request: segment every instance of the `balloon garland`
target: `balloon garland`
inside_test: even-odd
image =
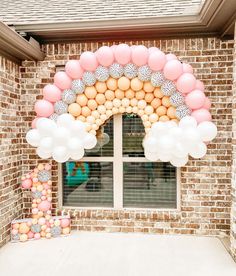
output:
[[[32,129],[26,135],[27,142],[37,148],[37,153],[42,159],[52,158],[58,162],[65,162],[70,159],[78,160],[83,157],[85,149],[91,149],[97,146],[96,134],[100,127],[113,115],[119,113],[134,113],[139,115],[143,122],[146,134],[143,143],[146,158],[152,161],[160,160],[164,162],[169,162],[176,167],[186,165],[189,155],[195,158],[201,158],[205,155],[207,150],[206,143],[214,139],[217,133],[216,127],[211,121],[211,115],[209,111],[211,104],[210,100],[205,96],[203,83],[195,78],[192,67],[188,64],[180,62],[174,54],[165,54],[156,47],[147,48],[142,45],[129,46],[124,44],[110,46],[103,46],[95,52],[85,52],[81,54],[80,60],[69,60],[65,67],[65,72],[57,72],[54,77],[54,84],[47,84],[43,90],[43,99],[35,102],[35,110],[37,116],[32,123]]]

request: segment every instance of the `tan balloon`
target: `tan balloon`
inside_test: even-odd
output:
[[[159,121],[165,122],[170,120],[168,116],[166,115],[162,115],[159,119]]]
[[[79,116],[81,113],[81,108],[79,104],[77,103],[74,103],[70,104],[68,108],[68,112],[75,117]]]
[[[86,106],[88,101],[87,97],[83,94],[79,94],[81,95],[78,95],[76,101],[79,105],[83,107],[84,106]]]
[[[135,93],[132,89],[128,89],[125,93],[125,97],[129,99],[133,99],[135,97]]]
[[[139,100],[146,98],[145,97],[145,92],[142,90],[138,91],[135,93],[135,95],[136,99]]]
[[[118,81],[118,88],[124,91],[129,89],[130,87],[130,80],[126,77],[122,76],[124,77],[119,78]]]
[[[154,98],[151,103],[151,106],[155,109],[159,107],[160,105],[161,107],[161,100],[158,98]]]
[[[167,108],[165,106],[161,106],[157,108],[156,111],[156,112],[159,117],[163,115],[166,115],[167,111]]]
[[[155,86],[154,88],[150,82],[145,82],[143,86],[143,90],[148,93],[151,92],[153,92],[155,88]]]
[[[151,127],[151,122],[149,121],[145,121],[144,123],[145,129],[147,127]]]
[[[96,124],[93,124],[92,126],[92,130],[96,130],[100,127]]]
[[[96,110],[96,109],[98,105],[96,101],[97,100],[91,99],[89,101],[88,99],[87,107],[88,105],[89,109],[93,111]]]
[[[168,96],[164,96],[162,99],[162,105],[166,106],[167,108],[171,106],[169,99],[169,97]]]
[[[94,135],[96,135],[96,130],[92,129],[88,132]]]
[[[118,86],[117,85],[117,80],[113,78],[110,77],[107,81],[106,84],[108,89],[115,91],[116,90]]]
[[[100,117],[100,118],[102,121],[106,121],[108,118],[106,114],[102,114]]]
[[[89,86],[85,88],[85,92],[84,92],[88,99],[94,99],[96,97],[97,93],[97,92],[94,86]]]
[[[125,95],[124,91],[120,90],[121,89],[116,89],[115,93],[115,97],[118,99],[123,99]]]
[[[157,98],[161,98],[165,95],[163,95],[160,88],[155,88],[154,92],[154,96]]]
[[[105,103],[106,99],[104,94],[97,94],[95,99],[98,104],[101,105]]]
[[[145,98],[144,98],[147,103],[151,103],[154,98],[154,94],[152,93],[146,93],[145,96]]]
[[[90,115],[91,114],[91,110],[86,106],[82,107],[82,112],[81,110],[82,115],[86,117]]]
[[[95,121],[98,126],[102,125],[102,123],[103,123],[101,119],[96,119],[96,121]]]
[[[97,92],[101,93],[105,93],[106,89],[107,91],[107,86],[105,82],[101,82],[97,81],[95,85],[95,87],[97,91]]]
[[[170,106],[167,111],[167,116],[171,118],[171,119],[175,119],[176,117],[176,108],[172,106]]]
[[[132,90],[137,91],[141,90],[143,87],[143,82],[138,79],[139,78],[134,78],[133,80],[132,78],[130,85]]]
[[[109,90],[108,89],[105,93],[105,96],[107,100],[112,101],[115,97],[115,93],[113,91]]]

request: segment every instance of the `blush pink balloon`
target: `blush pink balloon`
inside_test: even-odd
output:
[[[62,219],[61,220],[61,227],[63,227],[64,228],[69,226],[70,224],[70,219],[66,218]]]
[[[84,71],[81,66],[79,61],[77,60],[70,60],[66,63],[65,70],[66,72],[69,77],[73,79],[77,79],[82,78],[83,73]]]
[[[209,111],[203,108],[195,110],[191,113],[191,116],[195,118],[198,124],[199,123],[206,121],[211,121],[212,119],[211,115]]]
[[[69,89],[71,87],[71,83],[72,81],[70,77],[64,72],[62,71],[57,72],[54,76],[54,84],[59,88],[63,90],[65,89]]]
[[[171,53],[167,54],[166,55],[166,60],[169,61],[173,60],[177,60],[177,59],[176,55],[175,55]]]
[[[139,45],[133,49],[132,50],[132,59],[133,63],[137,65],[138,66],[142,66],[146,64],[147,64],[149,55],[148,49],[144,46],[143,45]]]
[[[46,219],[43,217],[42,217],[38,219],[38,224],[43,225],[46,223]]]
[[[26,189],[30,189],[32,186],[32,180],[30,179],[27,179],[23,180],[21,185],[22,187],[22,188]]]
[[[96,55],[93,52],[87,51],[83,53],[82,53],[80,57],[80,64],[83,68],[84,70],[89,71],[95,71],[98,66],[98,63]]]
[[[35,233],[34,236],[35,239],[40,239],[41,236],[40,233]]]
[[[197,109],[202,108],[205,102],[206,98],[205,93],[200,90],[193,90],[192,92],[188,93],[186,97],[185,98],[185,102],[187,106],[191,109]]]
[[[154,52],[156,52],[160,50],[156,47],[151,47],[149,48],[148,49],[149,55],[153,53]]]
[[[48,211],[51,207],[51,203],[49,201],[45,200],[44,200],[40,202],[38,206],[38,208],[39,210],[44,212]]]
[[[183,72],[186,73],[194,74],[193,73],[193,69],[191,65],[186,63],[184,63],[182,64],[183,68]]]
[[[11,233],[14,235],[18,234],[18,230],[16,229],[12,229]]]
[[[131,59],[131,51],[130,47],[126,44],[121,44],[117,46],[115,50],[115,58],[118,63],[122,65],[125,65],[129,63]]]
[[[195,87],[196,83],[196,79],[192,74],[188,73],[183,73],[178,79],[176,83],[178,91],[182,92],[183,93],[188,93],[192,91]]]
[[[96,56],[99,63],[103,66],[110,66],[114,61],[114,56],[113,52],[111,48],[107,46],[104,46],[100,47],[96,53]]]
[[[37,116],[44,117],[49,117],[54,111],[53,104],[51,102],[44,100],[37,100],[35,104],[34,109],[37,114]]]
[[[183,72],[183,68],[181,62],[177,60],[170,60],[172,61],[168,61],[165,66],[163,71],[165,78],[169,79],[170,80],[176,80]]]
[[[210,99],[206,97],[204,105],[201,107],[208,110],[211,108],[211,103]]]
[[[33,128],[36,128],[36,124],[39,118],[42,118],[40,117],[35,117],[31,124],[32,129]]]
[[[163,69],[163,68],[166,63],[166,56],[162,51],[158,50],[159,51],[156,51],[150,54],[148,60],[148,64],[151,69],[151,70],[155,71],[159,71]]]
[[[196,82],[195,89],[196,89],[200,90],[204,92],[204,88],[205,90],[203,82],[199,80],[196,80]]]
[[[137,45],[131,45],[130,47],[131,51],[137,47]]]
[[[61,90],[55,85],[51,84],[47,84],[43,89],[43,95],[45,100],[49,101],[54,103],[55,102],[59,101],[61,98]]]
[[[32,239],[34,237],[34,233],[31,231],[30,231],[27,233],[28,239]]]
[[[112,49],[113,54],[115,54],[115,49],[116,49],[118,45],[114,44],[115,45],[110,46],[111,51]]]

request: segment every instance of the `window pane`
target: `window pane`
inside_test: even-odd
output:
[[[142,121],[138,115],[132,114],[126,114],[122,116],[123,124],[123,156],[128,157],[144,157],[144,151],[142,146],[142,142],[145,135],[144,127]]]
[[[124,168],[123,183],[124,187],[123,191],[124,199],[124,207],[152,208],[176,208],[177,204],[176,199],[176,168],[169,163],[163,162],[158,163],[150,162],[138,162],[140,163],[125,162],[123,168]]]
[[[63,164],[63,205],[66,206],[91,207],[113,207],[113,166],[112,162],[67,162]]]
[[[90,150],[86,150],[85,155],[86,156],[94,156],[98,157],[105,156],[113,156],[113,118],[110,119],[110,120],[106,122],[106,124],[97,131],[97,135],[98,143],[95,148]]]

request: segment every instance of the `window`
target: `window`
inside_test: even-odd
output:
[[[94,149],[86,151],[85,157],[79,162],[72,161],[64,163],[62,167],[63,197],[62,202],[63,206],[77,207],[140,208],[177,208],[177,170],[170,163],[158,162],[150,162],[144,157],[144,153],[142,145],[143,138],[145,134],[143,125],[139,116],[132,114],[125,114],[123,115],[116,115],[106,123],[106,125],[98,133],[98,144]]]

